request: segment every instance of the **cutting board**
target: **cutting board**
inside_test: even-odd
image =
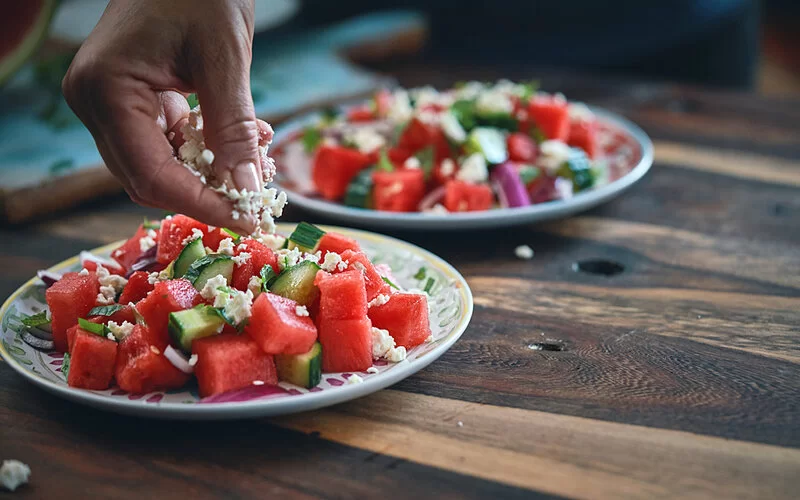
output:
[[[91,136],[69,109],[60,94],[60,81],[69,63],[70,53],[55,55],[43,62],[25,67],[0,91],[0,219],[14,223],[57,212],[85,201],[121,191],[121,186],[104,167]],[[268,32],[256,36],[251,75],[251,86],[257,115],[274,123],[307,109],[370,93],[380,87],[393,84],[389,79],[359,67],[357,63],[417,51],[424,43],[426,28],[423,16],[409,11],[393,11],[359,17],[319,31],[289,35]]]

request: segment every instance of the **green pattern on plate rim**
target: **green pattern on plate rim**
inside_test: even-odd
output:
[[[342,391],[356,386],[346,382],[352,373],[324,373],[321,385],[310,390],[283,383],[277,388],[258,386],[201,401],[195,387],[190,386],[181,390],[140,395],[129,394],[117,388],[101,391],[87,391],[68,387],[61,372],[64,354],[53,352],[41,352],[27,345],[19,338],[22,317],[42,310],[46,307],[43,282],[34,277],[13,294],[2,307],[2,330],[0,334],[0,355],[19,371],[25,370],[39,382],[58,385],[70,391],[89,392],[101,397],[160,406],[179,405],[183,407],[198,403],[240,403],[246,401],[283,398],[287,396],[300,396],[320,392]],[[399,363],[376,362],[377,373],[356,373],[366,381],[386,375],[422,358],[446,344],[451,344],[464,330],[472,314],[472,299],[470,290],[463,279],[453,268],[437,257],[408,243],[368,232],[322,226],[326,229],[338,231],[358,240],[364,251],[376,265],[385,264],[391,267],[392,275],[400,287],[406,290],[424,288],[430,277],[435,281],[430,288],[429,305],[432,335],[431,340],[409,351],[406,361]],[[77,256],[50,268],[55,272],[79,271],[81,267]],[[93,250],[94,254],[105,257],[122,242],[118,242]],[[279,224],[278,231],[287,235],[293,228],[294,224]],[[424,279],[414,277],[423,266],[426,270]]]

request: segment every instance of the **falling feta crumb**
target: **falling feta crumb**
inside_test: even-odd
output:
[[[189,365],[193,367],[197,364],[198,359],[198,355],[196,354],[192,354],[189,359],[188,362]]]
[[[366,373],[374,374],[379,373],[379,371],[376,367],[372,366],[365,370],[368,372]]]
[[[31,472],[29,466],[17,460],[4,460],[0,469],[0,481],[5,488],[11,491],[15,491],[18,486],[28,483]]]
[[[348,385],[359,384],[363,382],[363,378],[356,374],[353,374],[349,377],[348,377],[346,382]]]
[[[227,279],[222,275],[219,274],[207,280],[204,286],[200,292],[200,294],[204,299],[209,300],[214,299],[217,294],[219,288],[226,287],[227,285]]]
[[[526,245],[520,245],[515,248],[515,254],[519,259],[528,260],[532,259],[534,255],[534,251],[530,246]]]
[[[113,321],[108,321],[107,327],[110,331],[109,335],[111,340],[121,341],[131,334],[135,326],[135,325],[127,321],[123,321],[121,325]]]
[[[385,294],[379,294],[372,300],[367,304],[369,308],[386,304],[390,299],[390,296]]]
[[[274,234],[259,234],[258,240],[263,244],[273,250],[277,250],[281,249],[284,245],[286,238],[280,235]]]
[[[265,385],[265,382],[261,380],[254,380],[252,383],[252,385],[256,386],[260,386]]]
[[[309,312],[306,306],[302,305],[297,305],[295,309],[295,312],[297,316],[302,317],[307,317],[309,316]]]
[[[226,238],[221,240],[218,247],[217,252],[218,254],[222,254],[232,256],[234,253],[234,246],[232,238]]]
[[[192,234],[188,236],[183,240],[181,244],[182,246],[186,246],[187,245],[193,241],[200,239],[202,239],[204,235],[202,231],[200,229],[196,228],[192,228]]]
[[[462,421],[458,421],[457,424],[459,427],[463,427],[463,425],[464,425]]]
[[[251,255],[249,252],[243,252],[236,256],[233,256],[232,259],[237,267],[241,266],[244,264],[250,259]]]

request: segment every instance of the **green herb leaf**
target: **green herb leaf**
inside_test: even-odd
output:
[[[529,134],[531,138],[533,138],[536,143],[540,144],[548,140],[547,138],[541,129],[533,125],[530,130]]]
[[[63,361],[61,367],[62,374],[64,375],[65,379],[68,378],[69,370],[70,370],[71,358],[69,353],[65,353],[63,359]]]
[[[450,110],[457,119],[466,132],[470,131],[478,125],[476,117],[475,100],[466,100],[462,99],[457,101],[451,106]]]
[[[41,312],[33,315],[21,317],[21,323],[27,327],[37,327],[49,324],[50,320],[47,318],[47,314],[46,310]]]
[[[232,237],[231,238],[234,240],[234,243],[238,243],[241,238],[241,236],[237,233],[229,229],[225,228],[222,230]]]
[[[420,267],[419,269],[413,277],[414,279],[419,280],[425,279],[426,275],[426,268],[424,267]]]
[[[307,154],[311,154],[315,151],[322,141],[322,135],[320,131],[315,127],[311,126],[304,129],[301,139],[304,149]]]
[[[107,334],[107,328],[104,324],[93,323],[81,318],[78,319],[78,324],[81,329],[90,333],[103,337]]]
[[[88,316],[110,316],[118,312],[126,307],[126,306],[118,304],[110,305],[94,307],[89,311]]]
[[[519,173],[520,178],[523,184],[527,185],[537,179],[541,174],[541,170],[535,166],[526,165],[520,168]]]
[[[266,292],[269,291],[269,287],[273,284],[274,280],[279,276],[274,270],[271,265],[267,264],[260,270],[260,276],[262,280],[262,291]]]
[[[146,216],[143,221],[143,228],[146,230],[156,230],[160,229],[160,221],[150,221]]]
[[[525,101],[527,101],[537,92],[540,87],[540,82],[537,80],[533,80],[520,84],[523,86],[524,90],[520,98]]]
[[[199,105],[199,101],[197,95],[193,93],[188,96],[187,97],[187,101],[189,105],[190,109],[192,109],[198,106]]]
[[[310,252],[314,251],[320,239],[326,232],[313,225],[306,222],[300,222],[289,237],[288,240],[292,242],[303,251]]]
[[[391,172],[395,170],[394,165],[388,157],[386,149],[382,149],[380,153],[378,161],[376,165],[376,169],[387,172]]]
[[[397,290],[400,290],[400,288],[390,280],[390,279],[386,277],[382,277],[383,281],[393,288]]]
[[[424,288],[424,291],[428,294],[430,294],[431,290],[434,286],[435,282],[434,278],[428,278],[426,284]]]
[[[433,146],[429,146],[419,151],[415,156],[419,161],[421,170],[423,171],[425,180],[429,180],[433,172],[434,166],[434,150]]]

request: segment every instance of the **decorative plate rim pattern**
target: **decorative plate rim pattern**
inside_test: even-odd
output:
[[[421,370],[448,350],[465,331],[473,313],[473,301],[471,291],[465,279],[448,263],[434,254],[415,245],[392,237],[359,230],[332,226],[319,226],[326,230],[340,232],[354,238],[367,247],[371,246],[390,248],[389,254],[408,262],[414,259],[425,263],[446,281],[428,298],[432,324],[435,316],[431,307],[437,303],[437,294],[445,292],[453,295],[459,307],[455,310],[449,328],[431,343],[424,344],[409,351],[410,360],[395,364],[379,373],[363,374],[364,382],[356,384],[346,384],[345,380],[352,374],[323,374],[323,382],[335,380],[327,390],[300,390],[291,386],[278,398],[271,398],[268,392],[250,400],[228,400],[193,401],[189,404],[160,401],[164,396],[153,393],[139,397],[119,398],[112,397],[113,388],[107,391],[91,391],[69,387],[63,379],[54,378],[26,366],[7,350],[6,339],[9,330],[0,330],[0,356],[18,373],[41,388],[64,398],[91,406],[121,413],[160,418],[201,420],[274,416],[311,410],[358,398],[387,387]],[[5,326],[11,308],[23,300],[23,294],[42,284],[34,276],[9,296],[0,309],[0,314]],[[74,256],[49,268],[56,272],[79,266],[79,256]],[[116,242],[92,250],[94,254],[105,255],[122,243]],[[282,223],[277,225],[280,232],[287,233],[295,226],[291,223]],[[47,364],[42,358],[51,355],[30,349],[39,359],[41,365]],[[435,332],[439,326],[431,324]],[[15,346],[8,346],[14,349],[25,350]]]

